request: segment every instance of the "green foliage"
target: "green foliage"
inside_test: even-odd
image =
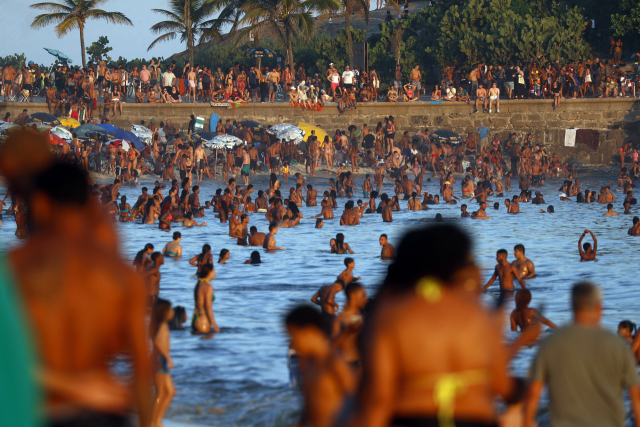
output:
[[[12,64],[16,70],[26,64],[26,57],[24,53],[19,54],[15,53],[17,54],[9,55],[4,57],[0,57],[0,65],[5,66]]]
[[[558,7],[553,10],[543,1],[535,1],[526,5],[526,10],[520,5],[513,7],[512,0],[468,0],[462,7],[454,6],[444,13],[438,44],[437,57],[441,65],[470,65],[484,62],[491,64],[517,62],[535,62],[542,64],[548,61],[584,59],[590,52],[590,47],[582,36],[586,23],[578,8],[567,10]],[[519,13],[527,12],[524,16]]]
[[[92,43],[86,50],[89,55],[89,59],[95,63],[97,63],[103,60],[110,62],[112,58],[106,54],[114,49],[108,45],[110,40],[105,36],[100,36],[98,40]]]
[[[635,33],[636,35],[640,33],[640,0],[620,0],[620,8],[616,8],[619,12],[611,14],[611,27],[615,36],[623,36],[629,34]]]

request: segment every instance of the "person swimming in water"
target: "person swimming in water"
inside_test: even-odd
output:
[[[213,268],[213,258],[211,252],[211,246],[208,244],[204,244],[202,248],[202,252],[198,255],[189,260],[189,264],[198,268],[196,273],[200,273],[205,265],[211,265]]]
[[[514,278],[517,280],[522,288],[526,289],[525,284],[519,274],[518,270],[511,264],[507,262],[508,253],[506,249],[499,249],[496,254],[496,259],[498,263],[495,268],[494,273],[488,282],[481,290],[483,293],[487,289],[494,283],[496,279],[499,279],[500,289],[502,291],[512,291],[514,288],[513,282]]]
[[[596,257],[597,247],[597,240],[593,232],[589,230],[585,230],[581,236],[578,243],[580,258],[581,261],[595,261]],[[588,232],[593,240],[593,249],[590,243],[586,243],[582,244],[583,239]]]
[[[527,289],[521,289],[516,292],[515,298],[516,308],[511,313],[510,317],[511,331],[523,330],[525,328],[535,323],[541,323],[555,329],[557,326],[545,317],[540,314],[538,310],[529,307],[532,297],[531,292]]]
[[[246,263],[243,264],[251,264],[253,265],[262,263],[260,255],[261,254],[257,251],[253,251],[250,256],[250,259],[244,262]]]
[[[179,244],[181,240],[181,233],[177,231],[173,233],[173,241],[166,244],[163,249],[163,253],[165,257],[181,258],[182,254],[182,246]]]

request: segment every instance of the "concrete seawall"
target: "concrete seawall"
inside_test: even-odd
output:
[[[328,105],[323,112],[307,111],[281,103],[247,104],[234,109],[223,107],[212,107],[207,104],[143,104],[127,103],[123,105],[124,116],[111,117],[113,125],[127,129],[143,120],[147,122],[153,117],[158,122],[169,119],[178,127],[186,129],[191,114],[204,117],[207,130],[210,115],[215,112],[223,120],[254,120],[265,125],[272,125],[284,122],[296,124],[301,120],[324,128],[331,135],[338,129],[345,130],[351,123],[360,127],[365,123],[372,127],[389,115],[394,116],[397,124],[396,140],[400,139],[403,131],[415,132],[428,128],[432,131],[439,129],[450,129],[462,135],[475,131],[481,122],[503,140],[512,132],[516,132],[522,137],[529,133],[533,134],[534,143],[544,144],[549,152],[556,152],[563,158],[590,165],[610,164],[617,150],[626,140],[640,141],[640,100],[630,99],[571,99],[563,100],[558,111],[553,111],[551,100],[537,100],[501,101],[501,112],[489,114],[480,113],[472,114],[473,106],[462,102],[437,104],[421,102],[411,103],[377,103],[359,104],[358,109],[339,114],[335,105]],[[574,147],[564,147],[565,130],[572,127],[598,130],[600,137],[599,147],[595,151],[583,144],[578,144]],[[8,111],[15,117],[26,107],[30,112],[48,111],[46,104],[30,103],[0,103],[0,115]]]

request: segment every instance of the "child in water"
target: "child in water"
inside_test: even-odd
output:
[[[636,325],[628,320],[623,320],[618,324],[617,334],[626,342],[630,344],[634,341],[636,330]]]
[[[176,393],[174,384],[168,371],[174,367],[170,352],[170,335],[168,322],[172,320],[174,316],[174,312],[169,301],[158,298],[154,304],[151,315],[150,330],[150,336],[152,340],[153,346],[152,360],[156,361],[156,368],[154,378],[156,393],[152,415],[152,426],[161,426],[164,415],[172,400]]]
[[[284,183],[288,183],[289,173],[289,164],[288,162],[284,162],[282,171],[283,173],[283,181]]]
[[[527,289],[517,290],[515,297],[516,309],[512,311],[510,318],[511,326],[511,331],[517,331],[519,327],[521,331],[526,327],[539,322],[552,328],[558,328],[555,324],[540,314],[538,310],[529,307],[532,297],[531,292]]]

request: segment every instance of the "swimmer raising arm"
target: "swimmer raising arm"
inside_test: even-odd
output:
[[[596,259],[597,245],[597,241],[594,234],[589,230],[585,230],[581,236],[578,243],[580,256],[582,261],[591,261]],[[590,243],[586,243],[582,246],[582,241],[587,233],[589,233],[594,241],[592,249]]]

